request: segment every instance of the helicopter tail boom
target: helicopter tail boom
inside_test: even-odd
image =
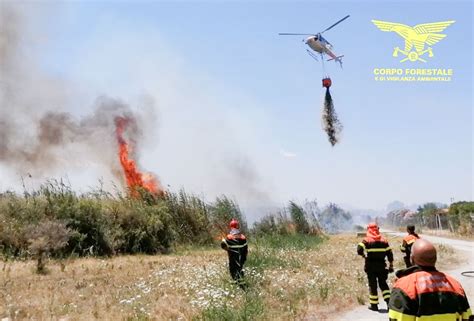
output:
[[[332,57],[329,59],[327,59],[327,61],[331,61],[334,60],[334,61],[339,63],[342,69],[342,57],[343,59],[344,55],[339,55],[341,56],[336,56]]]

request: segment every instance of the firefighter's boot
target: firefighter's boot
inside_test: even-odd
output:
[[[378,311],[378,305],[376,304],[369,304],[371,305],[367,308],[370,310],[374,311]]]

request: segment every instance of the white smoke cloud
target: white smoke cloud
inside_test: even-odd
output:
[[[143,99],[137,103],[146,116],[136,113],[123,101],[102,96],[93,98],[86,113],[81,113],[74,110],[78,106],[76,102],[81,100],[81,96],[70,80],[56,77],[45,71],[39,60],[38,47],[33,40],[39,31],[32,22],[37,15],[30,7],[2,2],[0,9],[0,68],[1,74],[0,93],[0,165],[11,182],[5,188],[13,188],[26,177],[28,186],[43,183],[45,179],[59,177],[81,177],[84,185],[95,185],[100,177],[120,185],[123,181],[117,158],[114,118],[120,115],[138,119],[142,129],[147,129],[149,123],[155,123],[154,106],[152,100]],[[131,133],[134,140],[138,140],[141,130]],[[91,184],[87,178],[92,178],[96,181]]]
[[[76,43],[72,40],[74,55],[67,68],[67,79],[56,79],[43,72],[33,72],[31,67],[21,72],[21,76],[9,77],[9,81],[24,84],[24,78],[36,78],[27,88],[36,88],[35,84],[50,88],[19,93],[13,102],[8,98],[10,104],[22,106],[16,111],[16,122],[12,123],[16,129],[20,122],[27,124],[38,121],[51,106],[62,106],[58,111],[70,113],[74,119],[83,119],[94,111],[94,104],[77,106],[74,95],[80,95],[77,100],[94,102],[98,94],[116,97],[131,104],[141,128],[139,152],[143,167],[158,174],[164,184],[175,190],[182,187],[211,199],[223,193],[235,198],[243,206],[257,206],[274,202],[267,192],[272,189],[271,179],[262,175],[260,169],[267,165],[260,146],[267,130],[266,116],[261,107],[250,98],[227,88],[198,68],[191,67],[185,63],[186,53],[175,52],[155,29],[130,30],[125,26],[111,23],[105,19],[95,27],[94,31],[84,42]],[[106,181],[115,179],[106,173],[106,167],[115,161],[111,159],[97,166],[90,166],[95,160],[79,155],[91,155],[88,146],[97,151],[99,155],[115,155],[105,151],[116,144],[106,140],[107,135],[101,134],[89,136],[90,144],[58,144],[50,155],[62,166],[46,167],[40,178],[57,175],[67,175],[75,188],[95,185],[99,177]],[[26,99],[40,101],[42,106],[32,111],[30,103],[21,101]],[[80,163],[76,170],[67,167],[75,160]],[[59,55],[45,47],[43,54]],[[35,63],[38,57],[32,56],[27,59]],[[31,139],[37,132],[33,131],[25,140]],[[5,115],[9,111],[2,107],[2,111]]]

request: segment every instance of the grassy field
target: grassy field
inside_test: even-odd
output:
[[[228,320],[268,320],[311,319],[326,320],[337,311],[347,310],[356,304],[367,304],[366,278],[363,269],[363,260],[355,254],[355,248],[359,240],[353,233],[325,238],[300,235],[280,237],[267,237],[250,241],[250,251],[246,269],[247,291],[243,291],[230,282],[227,267],[227,255],[219,248],[179,248],[173,254],[150,256],[141,255],[112,257],[108,259],[84,258],[47,262],[48,273],[44,275],[35,274],[35,261],[8,261],[2,263],[0,274],[0,318],[52,320]],[[439,257],[440,267],[445,268],[444,262],[456,263],[454,251],[442,246]],[[402,261],[400,253],[397,248],[401,239],[389,238],[396,257],[396,267],[401,267]]]

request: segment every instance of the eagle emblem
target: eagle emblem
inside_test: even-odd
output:
[[[404,51],[398,47],[395,47],[393,53],[393,57],[398,57],[399,52],[405,55],[405,58],[399,62],[404,62],[408,60],[426,62],[426,60],[421,57],[428,52],[430,58],[434,56],[432,46],[446,37],[446,34],[439,33],[456,21],[449,21],[419,24],[412,27],[399,23],[395,23],[376,20],[371,20],[381,31],[390,32],[394,32],[401,36],[405,41]],[[425,50],[425,43],[429,46]]]

